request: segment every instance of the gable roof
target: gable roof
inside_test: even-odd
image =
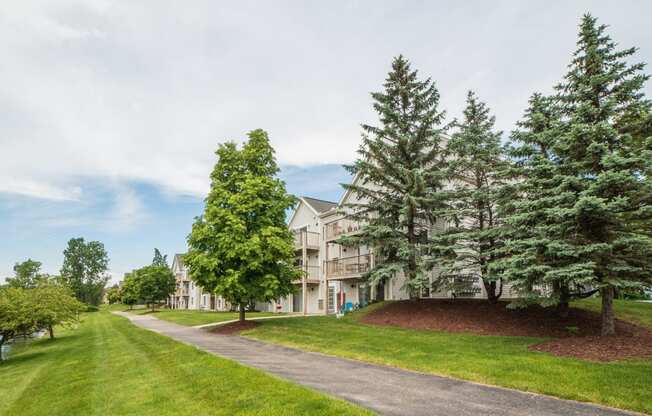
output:
[[[183,254],[181,254],[177,253],[176,255],[175,253],[173,260],[172,266],[173,270],[174,268],[175,263],[179,265],[179,268],[183,269],[184,265],[183,260]]]
[[[300,198],[315,211],[319,214],[327,211],[337,206],[337,203],[304,196],[304,197]]]

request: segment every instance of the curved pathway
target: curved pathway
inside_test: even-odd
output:
[[[557,399],[551,397],[424,374],[314,353],[261,342],[241,337],[213,334],[197,328],[187,327],[157,319],[151,316],[114,312],[129,319],[136,325],[156,332],[211,353],[237,361],[247,366],[253,367],[354,403],[385,415],[447,415],[474,415],[552,415],[556,416],[583,415],[607,416],[616,415],[630,415],[634,413],[579,402]]]

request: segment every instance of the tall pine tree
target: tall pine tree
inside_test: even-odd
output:
[[[412,70],[409,63],[402,55],[393,60],[391,69],[384,84],[384,91],[372,93],[374,110],[379,114],[380,126],[363,125],[362,143],[355,163],[347,168],[358,177],[358,181],[344,187],[357,196],[361,203],[348,206],[352,217],[364,224],[360,233],[352,237],[341,238],[339,242],[349,245],[365,244],[371,248],[377,260],[375,266],[367,275],[372,284],[383,283],[402,273],[405,277],[407,289],[412,297],[416,297],[421,290],[430,286],[429,271],[432,266],[423,255],[430,237],[428,232],[435,219],[434,214],[443,204],[439,191],[443,188],[444,180],[441,129],[444,113],[438,109],[440,96],[431,79],[419,80],[416,70]]]
[[[502,232],[506,242],[503,259],[493,266],[512,286],[512,290],[519,294],[517,304],[539,303],[545,306],[557,305],[560,316],[565,317],[568,312],[569,301],[574,298],[588,296],[594,292],[586,290],[591,282],[590,269],[582,266],[583,260],[567,241],[563,229],[558,226],[558,210],[573,207],[576,193],[564,187],[564,177],[559,174],[559,159],[555,153],[555,145],[562,132],[562,126],[558,104],[554,98],[535,93],[531,98],[523,119],[517,123],[518,129],[512,133],[510,155],[514,163],[509,170],[511,180],[503,189],[503,202],[500,207],[500,215],[504,217]],[[568,272],[570,267],[575,268],[573,273]]]
[[[642,74],[643,64],[628,64],[627,60],[636,52],[636,47],[618,51],[615,44],[605,32],[606,26],[598,24],[594,17],[585,14],[580,25],[578,46],[563,82],[557,87],[564,129],[555,144],[555,152],[559,158],[559,171],[563,178],[559,187],[560,192],[572,193],[575,199],[572,206],[558,208],[555,213],[560,231],[582,261],[557,271],[571,276],[576,275],[583,279],[589,269],[593,285],[600,289],[602,301],[602,335],[609,335],[615,333],[612,301],[617,288],[633,288],[652,283],[652,135],[649,126],[650,102],[643,97],[642,88],[649,76]]]
[[[436,237],[432,250],[434,260],[439,262],[442,269],[439,276],[439,286],[446,286],[450,282],[455,290],[456,282],[479,278],[484,286],[488,300],[493,303],[500,298],[503,288],[501,276],[490,267],[498,259],[504,242],[499,231],[501,223],[498,213],[498,203],[503,182],[502,175],[508,163],[501,140],[502,133],[494,130],[495,117],[490,115],[490,110],[484,102],[479,101],[475,94],[469,90],[462,121],[454,123],[457,130],[451,137],[446,148],[448,178],[450,182],[448,194],[450,210],[443,217],[447,224],[447,230]]]

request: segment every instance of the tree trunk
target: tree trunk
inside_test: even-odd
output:
[[[487,295],[487,299],[490,303],[494,304],[497,303],[499,298],[496,294],[496,282],[494,281],[487,281],[483,279],[482,280]]]
[[[553,291],[559,300],[556,308],[558,317],[564,319],[568,318],[569,310],[569,290],[567,285],[558,281],[553,284]]]
[[[246,304],[242,303],[239,306],[239,320],[240,322],[244,322],[245,320],[245,305]]]
[[[602,323],[601,336],[615,335],[615,320],[613,308],[614,286],[608,285],[600,289],[602,301],[601,317]]]
[[[48,328],[50,339],[54,339],[54,335],[53,326],[51,325],[49,325]]]

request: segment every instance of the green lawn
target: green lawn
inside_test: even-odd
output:
[[[623,300],[614,300],[614,309],[617,318],[652,327],[652,303]],[[601,308],[601,298],[591,298],[573,302],[572,306],[591,310],[599,313]]]
[[[249,337],[318,352],[423,372],[552,395],[564,398],[593,402],[620,408],[652,413],[652,361],[628,361],[608,363],[597,363],[568,358],[557,357],[546,353],[529,351],[526,347],[543,340],[534,338],[517,337],[481,336],[362,325],[354,314],[339,320],[333,317],[315,317],[261,321],[260,326],[243,334]]]
[[[106,307],[108,310],[117,311],[125,311],[137,314],[151,314],[156,318],[187,326],[191,326],[215,323],[238,319],[238,312],[221,312],[190,310],[180,310],[158,309],[154,312],[141,306],[130,310],[126,305],[111,305]],[[279,313],[263,312],[246,312],[246,319],[257,317],[274,316],[279,316],[284,315]]]
[[[163,416],[194,415],[356,415],[369,414],[358,407],[240,365],[232,361],[216,357],[152,332],[134,326],[127,320],[104,311],[87,314],[79,328],[59,331],[60,337],[52,341],[45,339],[18,348],[10,360],[0,365],[0,414],[4,416],[141,415]]]

